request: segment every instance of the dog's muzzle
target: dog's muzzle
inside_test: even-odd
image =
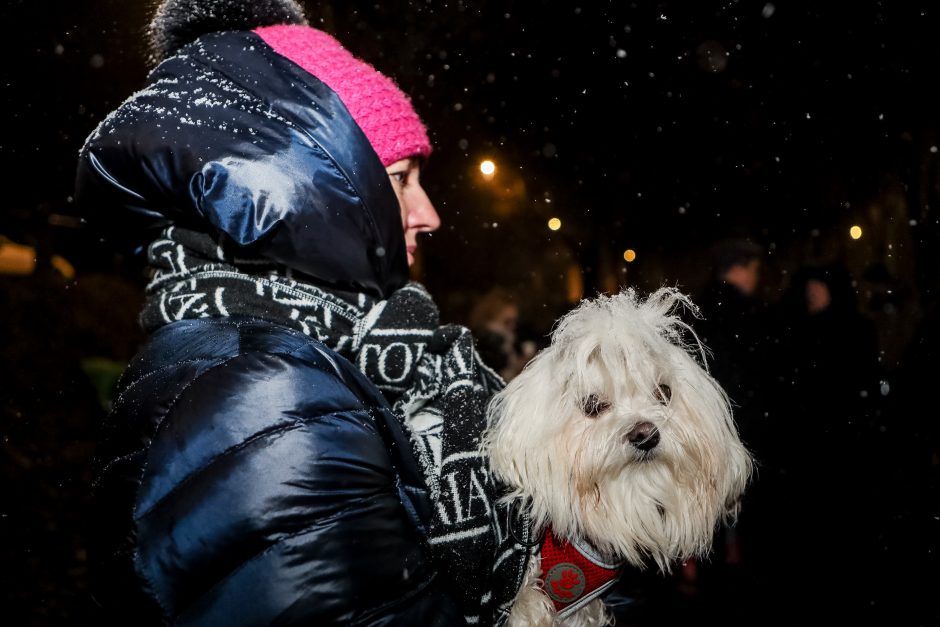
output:
[[[644,452],[650,451],[656,447],[660,440],[660,435],[658,430],[651,422],[641,422],[636,425],[627,433],[626,438],[631,445]]]

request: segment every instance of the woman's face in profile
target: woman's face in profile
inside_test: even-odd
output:
[[[435,231],[441,224],[440,219],[432,203],[420,183],[420,163],[415,158],[406,158],[393,163],[386,168],[399,201],[409,267],[413,264],[415,259],[414,255],[417,248],[417,233]]]

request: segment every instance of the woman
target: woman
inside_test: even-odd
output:
[[[151,338],[128,367],[100,445],[95,511],[101,579],[97,597],[110,615],[135,624],[390,624],[453,625],[464,621],[491,622],[492,606],[512,597],[512,585],[493,593],[489,565],[500,539],[475,530],[491,528],[493,486],[461,502],[464,487],[484,476],[472,433],[441,436],[442,424],[459,414],[478,426],[486,400],[502,383],[477,357],[465,329],[438,326],[437,310],[421,286],[406,283],[419,233],[436,230],[440,220],[419,182],[420,166],[431,150],[425,129],[407,98],[391,81],[346,51],[334,38],[307,26],[301,10],[294,2],[169,2],[162,3],[150,28],[156,65],[144,87],[101,123],[80,152],[77,201],[111,239],[147,247],[152,276],[141,321]]]

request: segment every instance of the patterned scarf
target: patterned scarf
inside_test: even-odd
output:
[[[427,483],[436,515],[430,525],[428,541],[442,574],[448,579],[469,624],[499,624],[505,619],[509,605],[519,588],[529,554],[527,522],[498,502],[499,492],[479,451],[487,400],[504,385],[500,377],[480,360],[468,329],[454,325],[439,326],[439,312],[423,285],[410,283],[382,301],[363,294],[327,290],[293,279],[290,269],[262,259],[236,257],[208,235],[171,226],[150,246],[148,253],[154,275],[147,289],[147,299],[140,321],[148,332],[177,320],[238,315],[252,316],[293,328],[319,340],[359,367],[387,398],[409,433]]]

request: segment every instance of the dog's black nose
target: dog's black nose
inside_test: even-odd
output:
[[[649,451],[656,447],[660,439],[659,431],[652,423],[646,422],[641,422],[632,428],[628,433],[626,437],[631,444],[642,451]]]

